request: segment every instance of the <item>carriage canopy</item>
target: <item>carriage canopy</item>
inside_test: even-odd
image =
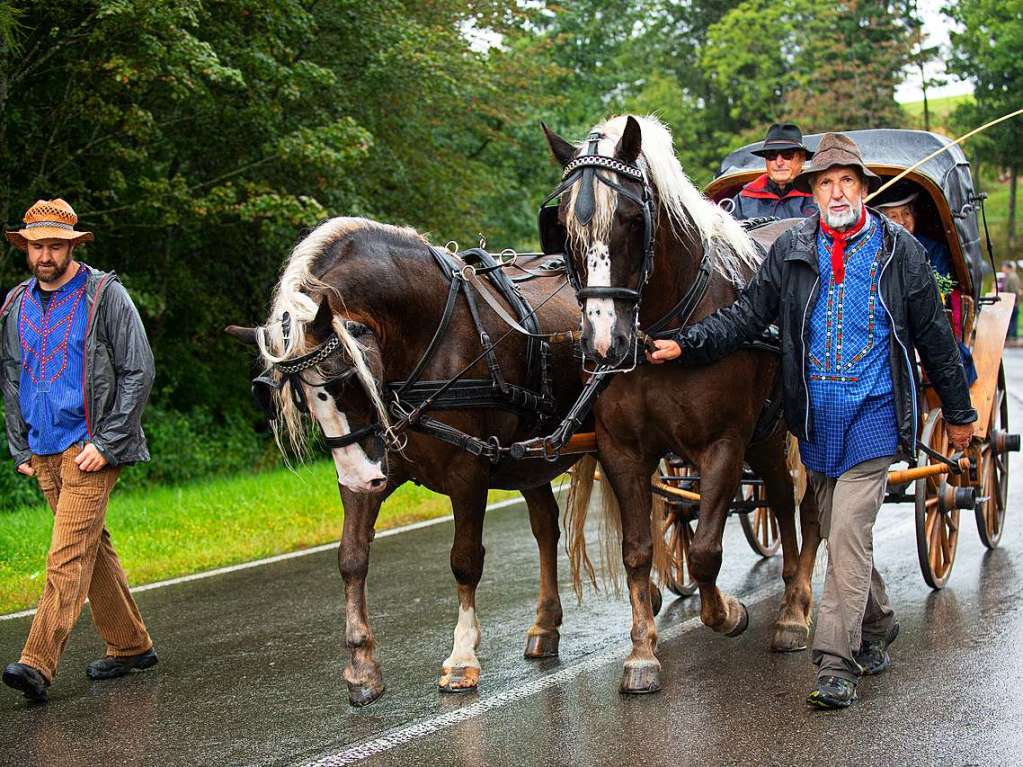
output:
[[[982,255],[979,226],[980,201],[975,190],[968,162],[960,146],[952,146],[916,169],[906,177],[927,193],[918,199],[918,224],[921,232],[948,245],[951,254],[957,281],[964,292],[977,296],[980,290]],[[937,133],[900,129],[844,131],[860,146],[867,166],[886,181],[942,147],[951,144],[951,140]],[[715,202],[732,196],[746,183],[764,172],[764,159],[751,153],[761,145],[757,142],[743,147],[726,156],[715,179],[705,191]],[[823,134],[804,136],[804,142],[811,151],[815,150]]]

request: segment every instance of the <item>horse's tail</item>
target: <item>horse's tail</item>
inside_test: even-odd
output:
[[[574,466],[568,497],[563,516],[563,524],[566,534],[566,548],[572,573],[573,587],[578,600],[582,601],[582,587],[584,574],[595,589],[599,588],[597,582],[597,570],[588,554],[585,530],[595,478],[599,469],[599,464],[594,456],[586,455]],[[600,581],[617,595],[621,594],[622,544],[621,509],[617,498],[607,481],[603,482],[600,493],[601,503],[601,516],[599,532],[600,568]],[[670,568],[668,553],[663,534],[664,507],[656,500],[651,510],[651,532],[653,548],[653,570],[662,584]]]

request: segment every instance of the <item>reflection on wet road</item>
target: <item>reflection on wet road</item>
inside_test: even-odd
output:
[[[813,678],[808,653],[769,654],[770,628],[781,592],[779,559],[760,561],[749,549],[735,520],[727,526],[722,584],[750,607],[751,628],[734,641],[715,635],[698,623],[698,598],[667,601],[658,619],[663,690],[653,697],[623,698],[617,692],[622,660],[628,652],[629,609],[626,601],[593,592],[577,607],[561,565],[565,613],[559,660],[523,661],[524,634],[533,617],[538,576],[537,555],[525,513],[516,506],[489,514],[486,533],[487,565],[479,592],[482,680],[480,693],[445,697],[436,691],[436,676],[449,649],[457,611],[447,552],[453,527],[446,523],[379,540],[373,545],[368,602],[388,692],[364,710],[349,709],[341,669],[344,665],[342,588],[333,553],[326,552],[204,580],[143,592],[138,598],[163,660],[155,671],[108,683],[88,682],[84,665],[103,651],[85,612],[70,642],[47,708],[30,708],[7,690],[0,691],[0,765],[163,765],[334,764],[399,765],[666,764],[1013,764],[1022,762],[1023,568],[1023,463],[1014,455],[1007,527],[1001,547],[989,554],[978,541],[971,514],[964,512],[957,560],[947,589],[931,593],[918,572],[911,504],[883,508],[876,532],[877,559],[902,626],[889,673],[862,683],[860,703],[843,713],[817,713],[802,704]],[[31,619],[0,621],[0,661],[15,660]],[[1006,356],[1010,393],[1023,393],[1023,354],[1010,349]],[[1011,396],[1011,426],[1020,429],[1023,399]]]

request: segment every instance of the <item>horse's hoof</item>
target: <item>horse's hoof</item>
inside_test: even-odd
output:
[[[658,587],[651,582],[650,593],[652,612],[655,617],[660,613],[663,603],[663,599],[661,591]]]
[[[727,632],[726,636],[732,638],[737,637],[745,632],[749,625],[749,614],[745,605],[741,602],[738,602],[739,606],[742,610],[742,614],[737,624],[731,631]]]
[[[621,694],[636,695],[655,693],[660,690],[659,678],[660,666],[656,663],[644,663],[635,665],[628,665],[624,667],[620,690]]]
[[[368,685],[354,684],[348,683],[348,692],[350,704],[354,707],[364,707],[376,701],[383,695],[385,688],[383,684],[373,685]]]
[[[537,659],[553,657],[557,657],[559,653],[560,634],[556,631],[548,634],[538,634],[528,635],[524,655],[525,659]]]
[[[446,693],[459,693],[475,691],[478,687],[480,674],[480,669],[476,667],[444,667],[438,683],[440,691]]]
[[[785,653],[802,651],[807,649],[808,643],[809,629],[806,625],[794,624],[781,624],[776,626],[770,646],[771,652]]]

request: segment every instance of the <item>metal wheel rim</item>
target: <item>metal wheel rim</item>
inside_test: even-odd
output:
[[[1009,475],[1009,459],[1007,455],[996,453],[989,438],[984,444],[981,450],[980,480],[982,487],[982,493],[986,500],[978,506],[975,513],[979,536],[983,544],[990,549],[997,547],[1003,534],[1006,510]],[[992,405],[992,411],[988,431],[989,435],[995,427],[1008,432],[1008,410],[1003,369],[1000,365],[998,383]]]
[[[768,507],[759,507],[751,512],[739,514],[741,526],[747,541],[754,552],[765,558],[769,558],[777,554],[781,546],[781,539],[777,519],[773,511]],[[741,487],[737,495],[737,500],[760,500],[765,496],[765,491],[762,485]]]

